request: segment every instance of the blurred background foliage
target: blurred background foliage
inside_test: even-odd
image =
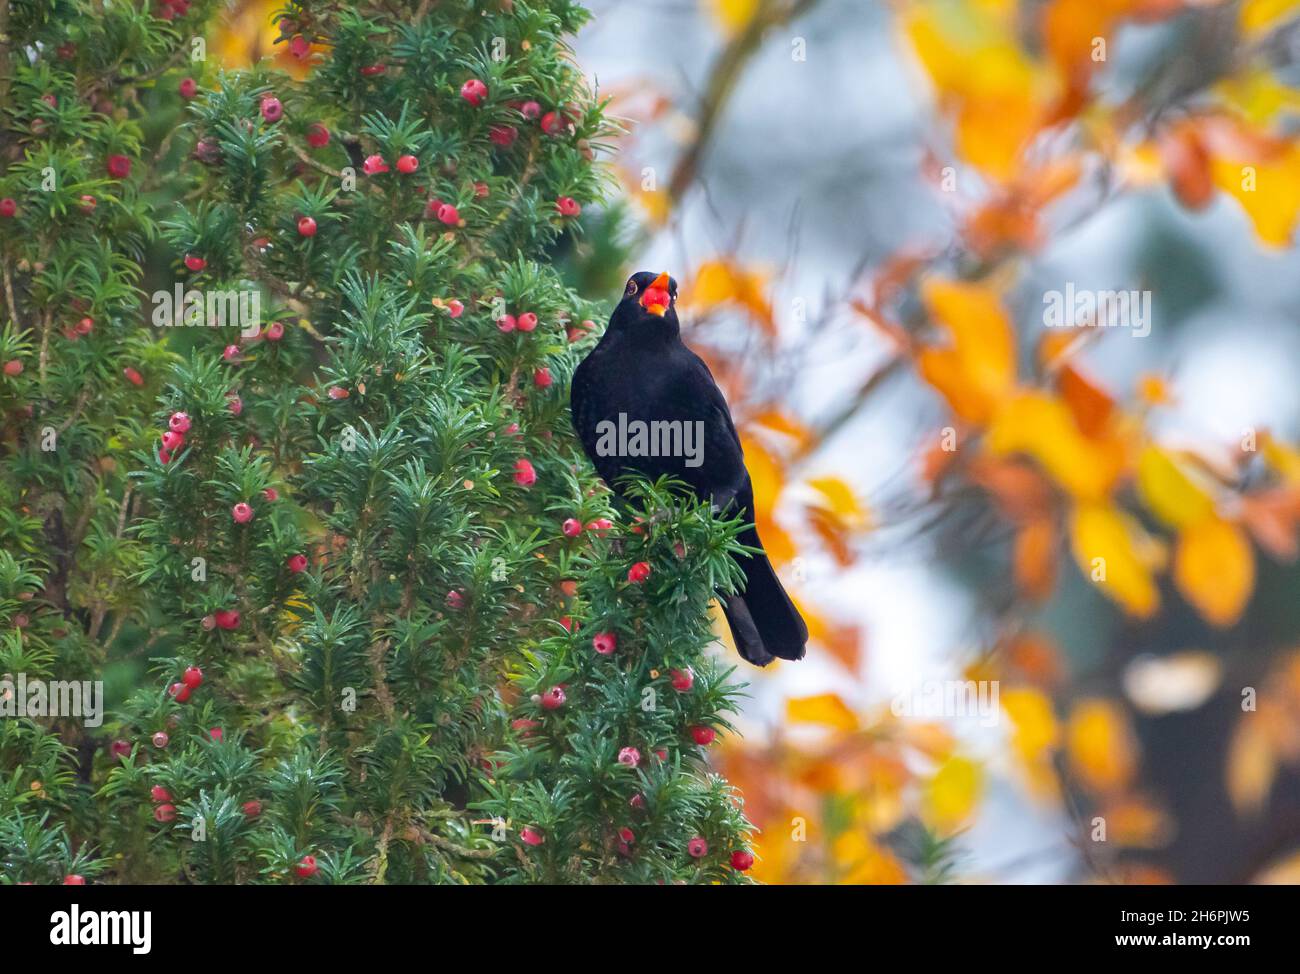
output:
[[[584,217],[584,241],[555,260],[589,297],[613,295],[629,270],[669,268],[680,281],[686,338],[710,363],[733,404],[756,486],[758,529],[810,622],[810,660],[754,672],[742,735],[722,744],[717,757],[759,828],[757,877],[770,882],[1295,882],[1300,880],[1300,538],[1299,264],[1292,244],[1300,211],[1300,2],[1272,0],[590,0],[595,16],[575,54],[627,127],[612,165],[624,185],[624,203]],[[213,49],[231,67],[268,57],[302,77],[312,71],[312,52],[287,53],[274,25],[275,0],[234,2]],[[1067,288],[1151,292],[1150,335],[1080,319],[1076,328],[1045,328],[1044,300]],[[981,684],[998,692],[977,715],[927,706],[928,692]]]

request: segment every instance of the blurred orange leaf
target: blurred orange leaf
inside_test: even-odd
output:
[[[1040,690],[1032,687],[1012,687],[1001,692],[1000,699],[1002,707],[1013,723],[1012,745],[1023,766],[1031,792],[1038,795],[1055,795],[1057,791],[1056,777],[1052,764],[1052,756],[1060,741],[1060,729],[1050,698]]]
[[[764,294],[768,285],[765,277],[755,272],[748,271],[729,260],[706,261],[697,268],[692,285],[685,290],[681,303],[702,312],[723,305],[733,305],[745,309],[769,335],[775,335],[775,321],[771,307]]]
[[[1225,769],[1227,793],[1239,813],[1257,812],[1268,797],[1277,773],[1277,758],[1274,745],[1265,722],[1256,714],[1247,713],[1239,721],[1230,741]]]
[[[994,455],[1020,453],[1033,457],[1053,479],[1078,499],[1099,501],[1108,496],[1113,486],[1125,467],[1127,450],[1120,439],[1097,440],[1083,436],[1070,409],[1059,400],[1041,392],[1031,391],[1014,396],[999,409],[989,429],[987,447]]]
[[[1055,523],[1047,518],[1038,518],[1025,524],[1016,534],[1013,551],[1013,573],[1018,586],[1029,598],[1040,601],[1049,597],[1054,587],[1056,572],[1056,549],[1057,543]]]
[[[1106,699],[1094,698],[1080,701],[1074,706],[1069,719],[1067,735],[1067,749],[1073,770],[1092,791],[1103,794],[1119,791],[1131,783],[1137,768],[1136,744],[1127,716],[1117,704]]]
[[[931,278],[922,286],[922,297],[933,320],[947,331],[951,339],[951,346],[925,348],[918,356],[918,368],[923,378],[943,394],[956,414],[963,419],[979,423],[987,422],[997,400],[1009,392],[1015,382],[1015,342],[1011,321],[996,293],[988,286]]]
[[[923,791],[923,808],[926,819],[939,832],[950,832],[962,825],[972,813],[983,792],[984,780],[981,766],[968,758],[952,755],[926,784]]]
[[[1137,472],[1137,487],[1139,495],[1147,507],[1161,520],[1171,527],[1178,528],[1203,520],[1212,513],[1214,504],[1212,498],[1193,481],[1189,475],[1168,452],[1154,445],[1147,445],[1139,456]]]
[[[1072,549],[1081,572],[1129,613],[1142,618],[1150,617],[1159,608],[1160,598],[1151,570],[1156,559],[1152,551],[1152,542],[1133,519],[1110,504],[1085,504],[1077,508],[1071,522]]]
[[[1241,528],[1215,517],[1211,516],[1183,529],[1179,537],[1174,559],[1174,579],[1181,593],[1211,624],[1222,627],[1235,623],[1244,609],[1254,588],[1255,569],[1253,552]]]
[[[856,730],[859,725],[857,716],[837,694],[828,693],[812,696],[787,699],[786,704],[787,719],[793,723],[811,723],[845,731]]]

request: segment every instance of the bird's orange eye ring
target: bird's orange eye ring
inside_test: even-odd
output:
[[[638,286],[635,280],[629,280],[626,286],[625,295],[629,296],[637,293]]]

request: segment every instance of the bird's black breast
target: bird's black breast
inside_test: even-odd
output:
[[[583,448],[606,483],[617,489],[616,480],[631,470],[653,478],[667,474],[687,482],[701,498],[736,491],[745,479],[743,458],[726,403],[703,362],[679,341],[643,344],[609,333],[576,370],[571,389],[572,420]],[[646,435],[639,444],[635,437],[639,425]],[[645,454],[656,449],[660,456]]]

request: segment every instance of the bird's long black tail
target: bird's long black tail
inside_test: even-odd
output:
[[[775,658],[798,660],[804,657],[808,635],[806,624],[782,586],[768,558],[762,553],[737,557],[745,575],[746,583],[743,593],[722,598],[721,603],[739,653],[754,665],[765,666]],[[738,538],[744,545],[761,549],[763,544],[752,524]]]

